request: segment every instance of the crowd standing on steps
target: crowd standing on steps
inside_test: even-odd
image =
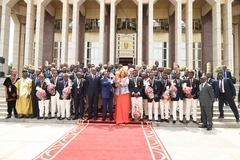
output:
[[[40,67],[35,70],[31,68],[22,71],[22,77],[18,78],[16,69],[11,69],[11,75],[5,79],[4,83],[8,114],[6,119],[11,118],[13,113],[16,118],[33,118],[42,119],[75,120],[79,119],[86,120],[98,120],[100,111],[102,114],[101,121],[111,121],[115,120],[116,124],[127,123],[131,121],[154,121],[157,123],[169,123],[171,119],[173,124],[177,122],[184,124],[192,122],[196,124],[202,123],[199,127],[212,130],[213,102],[218,101],[219,107],[219,118],[224,118],[224,103],[228,104],[233,112],[237,122],[239,122],[239,115],[237,107],[234,101],[236,93],[231,73],[224,64],[222,67],[215,80],[211,72],[204,73],[200,68],[198,71],[192,69],[188,70],[180,71],[180,66],[175,64],[173,69],[160,66],[157,60],[153,66],[145,65],[142,66],[130,64],[126,68],[121,64],[116,63],[113,65],[101,64],[96,65],[89,63],[85,66],[84,63],[77,65],[60,64],[58,68],[54,62],[49,65],[44,67]],[[201,119],[197,120],[197,111],[198,103],[200,104],[201,114]],[[240,95],[238,92],[238,101],[240,105]]]

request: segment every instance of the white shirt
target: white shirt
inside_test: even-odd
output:
[[[225,93],[224,84],[224,79],[220,80],[219,81],[219,90],[220,88],[221,82],[222,84],[222,93]]]

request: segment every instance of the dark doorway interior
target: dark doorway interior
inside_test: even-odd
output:
[[[130,63],[133,64],[133,58],[119,58],[119,64],[123,64],[121,65],[126,66]]]

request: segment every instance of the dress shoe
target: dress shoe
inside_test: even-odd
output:
[[[149,122],[153,121],[151,120],[153,119],[148,119]]]
[[[62,117],[61,119],[60,117],[60,120],[64,120],[65,118],[66,117]]]
[[[224,116],[220,116],[217,118],[224,118]]]
[[[236,119],[236,122],[239,123],[239,119]]]
[[[48,118],[49,117],[44,117],[44,120],[47,120]]]
[[[177,122],[175,120],[171,123],[175,124]]]
[[[207,131],[211,131],[212,129],[212,127],[208,126],[207,129]]]
[[[198,124],[199,124],[198,121],[193,121],[193,123]]]
[[[18,115],[16,114],[13,116],[16,118],[18,118]]]
[[[169,123],[169,120],[167,119],[165,119],[165,122]]]
[[[164,119],[160,119],[160,122],[164,122]]]
[[[17,118],[25,118],[23,117],[25,116],[21,115]]]
[[[207,128],[207,125],[201,124],[203,125],[198,126],[198,128]]]
[[[185,123],[183,121],[179,121],[181,123]]]
[[[133,118],[131,118],[131,121],[135,121],[135,119]]]
[[[57,117],[58,120],[61,120],[61,117]]]
[[[33,119],[37,117],[36,116],[32,116],[29,118]]]
[[[38,117],[38,119],[43,119],[43,117]]]
[[[188,122],[190,121],[186,121],[186,124],[190,123]]]
[[[156,122],[160,122],[160,120],[156,120]]]
[[[68,120],[70,120],[70,117],[67,117],[69,118],[65,118]]]
[[[87,120],[91,120],[93,118],[87,118]]]
[[[74,118],[71,119],[74,120],[78,119],[78,117],[74,117]]]
[[[11,118],[11,115],[9,113],[5,119],[7,119]]]

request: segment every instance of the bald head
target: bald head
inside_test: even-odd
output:
[[[206,76],[202,76],[200,79],[201,84],[202,83],[205,83],[207,79],[207,77]]]

